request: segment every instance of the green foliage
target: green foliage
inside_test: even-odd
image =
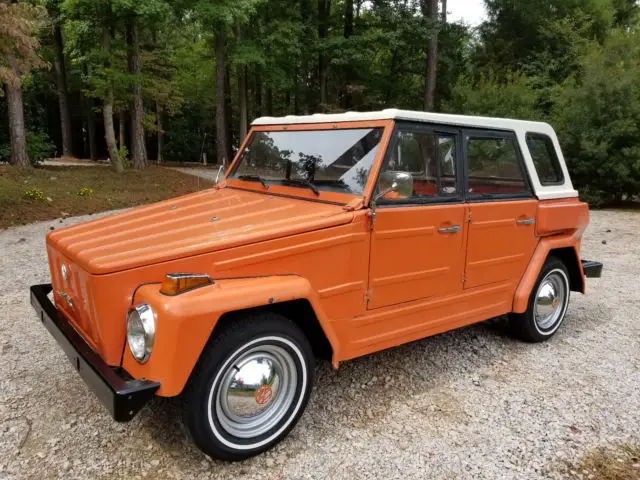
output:
[[[35,166],[44,160],[52,156],[55,150],[55,145],[50,140],[46,133],[34,131],[27,131],[26,134],[28,153],[31,163]]]
[[[601,203],[619,201],[640,194],[640,33],[637,29],[630,32],[618,30],[611,33],[603,46],[593,44],[581,63],[582,75],[578,78],[572,78],[558,91],[555,100],[554,121],[564,147],[564,154],[570,169],[574,183],[585,191],[591,200]]]
[[[226,74],[229,86],[227,123],[231,128],[231,143],[236,149],[240,142],[240,84],[245,84],[248,121],[258,116],[314,113],[320,111],[373,110],[391,107],[423,109],[428,40],[437,33],[439,46],[436,109],[440,111],[550,121],[558,130],[575,184],[594,201],[612,201],[638,194],[638,105],[638,54],[639,0],[485,0],[488,19],[475,30],[460,23],[435,22],[424,15],[425,0],[396,0],[354,1],[353,24],[345,13],[346,0],[330,1],[326,38],[321,33],[319,1],[308,0],[39,0],[62,27],[75,148],[87,156],[89,111],[97,126],[98,154],[105,158],[102,106],[108,92],[112,91],[116,135],[122,112],[127,119],[132,102],[131,86],[141,84],[144,106],[144,127],[151,160],[158,144],[162,144],[164,161],[200,161],[203,151],[211,164],[216,161],[215,131],[216,95],[214,39],[224,37],[226,45]],[[55,70],[40,69],[21,76],[30,157],[36,162],[52,154],[60,141]],[[18,44],[33,49],[40,42],[39,57],[53,66],[55,57],[50,25],[35,33],[35,17],[31,14],[27,30],[0,28],[0,51],[15,48],[6,39],[17,34]],[[135,17],[139,35],[141,74],[129,74],[127,28]],[[0,114],[0,160],[8,159],[8,119]],[[125,166],[130,165],[128,146],[130,131],[119,151]],[[326,91],[321,92],[320,58],[326,59]],[[110,32],[110,50],[106,53],[103,44],[103,31]],[[6,112],[6,99],[0,96],[0,111]]]
[[[444,102],[443,110],[452,113],[489,116],[533,120],[542,120],[542,113],[536,108],[538,97],[530,79],[519,73],[509,73],[501,80],[497,80],[495,75],[481,76],[477,82],[473,82],[469,77],[462,76],[452,89],[450,98]]]
[[[27,143],[28,155],[33,166],[36,166],[54,154],[55,150],[55,146],[51,141],[46,133],[42,132],[28,130],[25,134]],[[8,162],[11,152],[8,138],[4,139],[0,137],[0,162]]]
[[[132,160],[130,157],[128,149],[126,145],[121,145],[118,150],[121,161],[124,168],[132,168],[133,165]]]
[[[86,186],[84,186],[78,191],[77,195],[81,197],[91,197],[93,194],[93,189],[90,188]]]
[[[34,187],[29,189],[25,190],[23,196],[27,199],[39,201],[44,201],[45,197],[43,191],[36,187]]]

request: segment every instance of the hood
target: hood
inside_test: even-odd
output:
[[[91,274],[106,274],[266,240],[344,224],[353,220],[353,213],[346,211],[339,205],[302,200],[228,188],[212,189],[157,203],[54,231],[47,236],[48,245],[64,255]]]

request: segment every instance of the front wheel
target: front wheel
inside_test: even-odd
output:
[[[306,407],[313,383],[313,353],[308,341],[300,329],[287,318],[271,313],[264,313],[236,321],[223,327],[209,344],[193,374],[185,392],[184,420],[194,440],[201,450],[213,457],[228,460],[240,460],[263,452],[275,445],[292,429]]]
[[[527,310],[521,314],[509,314],[509,321],[511,329],[515,336],[525,341],[532,342],[541,342],[551,338],[563,322],[570,299],[570,287],[568,270],[562,261],[554,257],[549,257],[541,269],[538,279],[532,290],[529,300]]]

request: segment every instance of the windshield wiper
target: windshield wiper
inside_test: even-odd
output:
[[[237,178],[241,180],[253,181],[257,181],[261,183],[264,187],[265,189],[269,189],[269,184],[261,177],[257,175],[239,175]]]
[[[320,192],[318,188],[310,181],[306,179],[283,179],[282,182],[284,184],[305,186],[312,190],[315,195],[319,196]]]

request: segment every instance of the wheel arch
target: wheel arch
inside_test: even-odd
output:
[[[333,349],[332,345],[323,328],[314,309],[308,299],[304,298],[269,304],[226,312],[220,317],[209,338],[208,344],[218,331],[226,325],[244,316],[265,312],[271,312],[279,314],[289,319],[299,327],[307,338],[316,356],[325,360],[332,361]]]
[[[323,309],[317,293],[306,279],[297,275],[275,275],[271,276],[216,280],[213,285],[169,297],[160,293],[157,285],[144,285],[135,296],[138,301],[150,304],[156,313],[156,332],[153,352],[147,362],[143,364],[136,362],[125,347],[121,365],[133,378],[145,378],[158,381],[161,385],[157,395],[171,397],[181,393],[214,337],[223,325],[251,312],[272,311],[287,317],[299,327],[308,339],[316,355],[329,359],[336,368],[340,345],[338,335]]]
[[[567,268],[569,273],[570,291],[584,292],[584,278],[581,266],[581,263],[575,248],[571,247],[564,247],[550,250],[547,256],[547,258],[552,256],[562,261]]]
[[[512,312],[517,313],[522,313],[526,311],[530,295],[539,275],[540,270],[549,256],[554,256],[563,262],[569,271],[570,290],[584,293],[585,283],[578,248],[578,242],[573,235],[562,235],[542,239],[538,245],[519,283],[514,296],[512,308]]]

